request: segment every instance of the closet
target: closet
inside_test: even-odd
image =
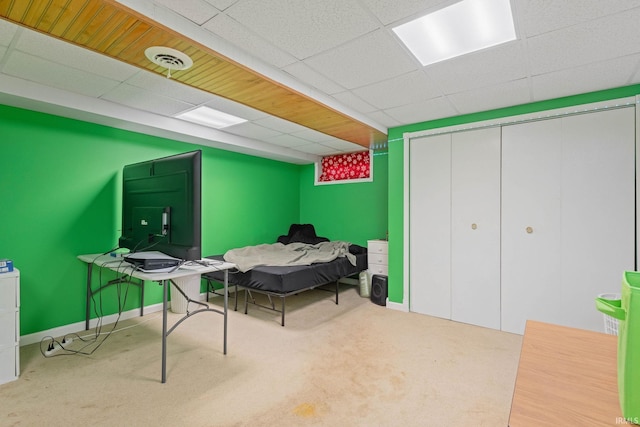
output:
[[[635,268],[635,108],[627,107],[435,135],[411,138],[409,142],[409,272],[409,307],[412,311],[521,334],[527,318],[575,327],[603,331],[602,315],[595,308],[594,298],[600,293],[619,291],[623,270]]]

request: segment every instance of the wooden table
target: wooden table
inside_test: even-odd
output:
[[[509,421],[509,427],[576,426],[613,426],[625,424],[619,404],[617,385],[617,336],[532,321],[528,321],[525,330]]]

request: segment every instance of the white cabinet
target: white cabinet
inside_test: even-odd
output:
[[[367,249],[368,261],[368,271],[370,275],[381,275],[388,276],[388,242],[385,240],[369,240]]]
[[[410,214],[411,227],[410,250],[410,311],[495,328],[500,326],[500,128],[490,128],[481,130],[439,135],[411,142],[410,151],[410,169],[411,191]]]
[[[19,340],[20,336],[19,323],[19,308],[20,302],[19,277],[19,271],[15,268],[14,271],[6,273],[0,273],[0,384],[8,382],[17,379],[19,375]]]
[[[602,316],[595,308],[594,298],[600,293],[619,292],[623,271],[635,269],[635,108],[621,108],[556,118],[410,139],[409,144],[409,222],[408,247],[409,307],[411,311],[522,334],[527,319],[602,331]]]

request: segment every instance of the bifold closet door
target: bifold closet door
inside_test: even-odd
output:
[[[501,144],[500,127],[480,130],[460,132],[452,134],[451,237],[451,319],[458,321],[500,330],[500,148]]]
[[[497,329],[500,327],[500,128],[492,128],[421,138],[410,142],[410,310],[416,312]]]
[[[502,330],[523,334],[526,319],[532,319],[574,327],[603,331],[602,315],[595,309],[594,298],[602,292],[619,292],[623,270],[634,269],[635,243],[635,111],[632,107],[502,127],[502,234],[501,289]]]
[[[415,312],[450,319],[451,315],[451,143],[451,134],[446,134],[411,140],[409,144],[410,154],[409,166],[410,170],[410,209],[409,275],[410,281],[409,310]]]

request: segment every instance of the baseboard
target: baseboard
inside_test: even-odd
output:
[[[386,306],[387,308],[399,311],[405,312],[409,312],[408,305],[401,303],[392,302],[387,299]]]
[[[28,345],[39,342],[48,337],[58,338],[70,334],[85,332],[85,321],[83,321],[54,328],[26,335],[20,336],[20,346]],[[119,317],[117,313],[110,315],[102,317],[102,326],[111,324],[119,320],[126,320],[140,316],[140,308],[135,308],[122,313]],[[144,313],[149,314],[162,311],[162,303],[144,306]],[[89,328],[95,328],[98,324],[98,318],[90,319]],[[200,293],[199,301],[206,301],[206,293]],[[211,298],[221,297],[220,294],[210,294]],[[172,305],[169,301],[168,309]]]

